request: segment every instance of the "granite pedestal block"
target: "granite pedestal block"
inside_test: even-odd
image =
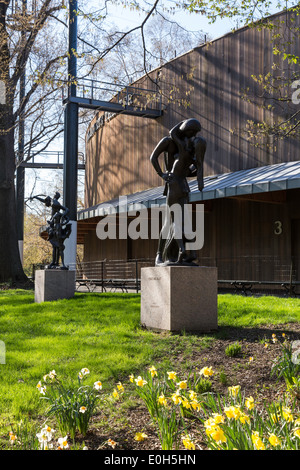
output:
[[[60,299],[68,299],[73,297],[75,292],[75,278],[76,272],[73,270],[46,269],[44,270],[39,270],[35,271],[35,302],[40,303],[40,302],[57,300]]]
[[[213,267],[207,267],[167,266],[165,267],[158,267],[142,268],[141,273],[141,323],[145,328],[161,331],[166,330],[176,332],[182,331],[207,332],[216,330],[218,326],[217,303],[217,268]]]

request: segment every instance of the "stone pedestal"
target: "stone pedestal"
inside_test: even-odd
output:
[[[218,326],[217,311],[217,268],[211,267],[204,267],[168,266],[166,267],[158,267],[142,268],[141,273],[141,324],[147,328],[159,331],[164,330],[176,332],[184,331],[205,332],[216,330]]]
[[[57,300],[60,299],[68,299],[73,297],[75,292],[75,280],[76,272],[72,270],[44,269],[46,270],[39,270],[35,271],[35,302],[40,303],[40,302]]]

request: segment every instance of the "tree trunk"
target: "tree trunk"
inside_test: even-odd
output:
[[[20,285],[28,280],[24,273],[20,258],[17,236],[16,213],[15,186],[14,184],[15,170],[14,147],[14,137],[12,111],[9,106],[0,103],[0,282],[7,282]]]
[[[0,105],[0,282],[7,282],[17,285],[21,285],[28,280],[23,270],[20,257],[17,235],[15,185],[14,186],[15,170],[14,137],[14,125],[13,110],[14,94],[16,85],[10,81],[10,54],[8,44],[8,33],[6,29],[6,16],[9,0],[2,0],[0,3],[0,80],[1,84]]]

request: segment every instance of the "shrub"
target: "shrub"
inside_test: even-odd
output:
[[[204,394],[210,392],[212,389],[212,383],[209,379],[205,378],[201,378],[195,385],[195,391],[200,394]]]

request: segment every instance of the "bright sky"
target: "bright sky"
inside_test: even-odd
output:
[[[190,13],[182,11],[178,11],[175,15],[169,18],[177,22],[188,30],[197,31],[201,30],[202,31],[209,34],[212,39],[217,38],[225,34],[234,28],[241,26],[235,21],[225,18],[217,20],[214,24],[210,24],[206,17],[200,14],[194,13]],[[133,11],[126,7],[119,6],[114,8],[111,7],[111,11],[110,15],[111,21],[119,25],[131,27],[137,26],[141,23],[141,18],[144,18],[144,14]],[[277,8],[278,0],[273,0],[270,10],[271,14],[275,13],[281,10],[283,8]],[[172,6],[179,2],[175,0],[162,0],[166,7]],[[287,4],[293,4],[298,2],[288,1]],[[155,2],[147,2],[148,5]]]

